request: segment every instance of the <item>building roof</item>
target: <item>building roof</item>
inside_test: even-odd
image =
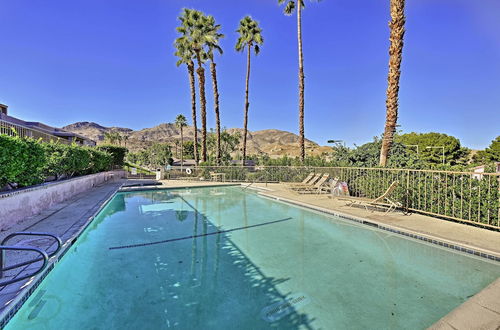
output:
[[[13,124],[40,131],[49,134],[56,136],[63,137],[75,137],[84,140],[92,142],[95,144],[95,141],[86,137],[82,135],[64,130],[60,128],[53,127],[40,122],[35,122],[25,121],[15,117],[8,115],[0,113],[0,119]]]

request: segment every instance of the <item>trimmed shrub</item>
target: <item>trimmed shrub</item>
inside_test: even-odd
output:
[[[38,142],[32,139],[6,136],[7,135],[0,135],[0,186],[4,186],[8,183],[16,183],[20,186],[27,186],[43,182],[43,165],[45,162],[45,156],[43,148]]]
[[[89,169],[89,174],[94,173],[96,173],[104,171],[109,170],[112,162],[112,155],[104,151],[98,150],[94,148],[88,148],[89,154],[90,152],[91,165]]]
[[[75,144],[71,145],[60,144],[52,142],[48,143],[42,143],[30,138],[23,138],[0,135],[0,189],[7,184],[14,184],[18,187],[34,185],[43,182],[47,177],[52,176],[58,179],[79,175],[96,173],[110,169],[113,160],[113,156],[107,152],[92,148],[79,146]]]
[[[108,153],[112,156],[112,166],[123,166],[124,164],[124,159],[126,154],[128,150],[127,148],[113,145],[102,145],[97,147],[97,149]]]
[[[90,148],[81,147],[76,145],[67,145],[51,142],[44,145],[47,161],[44,167],[44,172],[49,176],[53,176],[57,179],[65,177],[71,177],[75,175],[87,174],[90,169],[92,169],[92,159]]]

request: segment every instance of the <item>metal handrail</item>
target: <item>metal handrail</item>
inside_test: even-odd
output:
[[[62,240],[57,236],[49,233],[41,232],[14,232],[5,237],[0,244],[0,278],[4,277],[2,272],[14,269],[40,261],[43,261],[43,265],[36,271],[32,273],[7,281],[0,283],[0,286],[5,286],[34,276],[43,270],[48,265],[48,260],[59,252],[62,246]],[[35,247],[17,246],[11,246],[5,245],[7,241],[17,236],[43,236],[52,238],[56,241],[57,245],[56,249],[49,254],[49,253]],[[24,251],[33,251],[39,253],[41,256],[37,258],[5,267],[4,268],[5,258],[5,250]]]
[[[43,259],[43,263],[36,271],[29,274],[6,281],[0,283],[0,287],[2,287],[37,275],[39,273],[47,266],[49,257],[46,252],[34,247],[16,246],[5,246],[1,245],[0,248],[0,264],[3,265],[4,259],[4,250],[25,251],[33,251],[39,253],[41,257],[27,263],[32,263]],[[8,269],[2,268],[0,271],[0,277],[3,277],[3,271]]]
[[[4,238],[0,244],[1,245],[3,246],[9,240],[14,237],[19,236],[44,236],[53,238],[56,242],[57,243],[57,247],[55,251],[54,251],[49,254],[49,258],[52,257],[58,253],[62,246],[62,240],[57,236],[53,234],[44,232],[15,232],[8,235]]]

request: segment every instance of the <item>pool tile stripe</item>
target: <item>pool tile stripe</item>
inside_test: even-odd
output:
[[[271,221],[266,222],[253,225],[238,227],[226,230],[224,230],[197,235],[193,235],[182,237],[164,240],[152,242],[144,243],[129,245],[110,247],[109,250],[113,250],[131,248],[148,246],[166,243],[183,240],[190,239],[194,239],[196,238],[208,236],[225,233],[246,229],[267,225],[273,224],[286,221],[294,219],[290,217],[287,218]]]

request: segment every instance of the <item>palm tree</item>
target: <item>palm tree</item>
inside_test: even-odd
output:
[[[124,142],[124,146],[127,147],[127,143],[129,139],[129,136],[125,134],[122,136]]]
[[[181,169],[182,171],[183,161],[183,128],[187,126],[187,121],[184,115],[180,114],[176,117],[175,124],[180,130],[181,136]]]
[[[224,37],[224,35],[217,32],[221,26],[215,23],[215,19],[211,16],[207,16],[207,29],[213,34],[215,38],[213,42],[207,42],[208,49],[206,53],[207,57],[210,61],[210,68],[212,81],[213,85],[214,101],[214,109],[216,121],[216,135],[217,139],[216,154],[216,161],[217,165],[220,165],[221,157],[221,136],[220,123],[219,100],[219,96],[217,78],[216,68],[216,64],[214,60],[214,51],[218,51],[221,56],[223,53],[222,48],[218,45],[219,39]]]
[[[253,20],[250,16],[246,16],[241,21],[238,29],[239,37],[236,44],[235,49],[241,52],[247,49],[247,63],[246,84],[245,97],[244,120],[243,147],[242,166],[245,164],[247,135],[248,114],[249,104],[249,81],[250,77],[251,55],[251,50],[253,49],[256,55],[261,51],[259,45],[262,45],[264,41],[262,35],[262,29],[258,26],[258,22]]]
[[[110,144],[114,144],[114,142],[115,138],[113,133],[111,132],[104,132],[104,138],[106,142],[107,140]]]
[[[194,151],[193,152],[194,156],[195,164],[198,164],[198,141],[197,143],[198,135],[197,124],[196,101],[196,94],[194,68],[195,68],[193,60],[194,54],[189,45],[187,38],[182,36],[175,40],[175,44],[176,50],[175,54],[179,59],[177,62],[177,66],[180,66],[181,64],[185,64],[187,68],[190,85],[191,97],[192,119],[194,131],[193,144]]]
[[[405,29],[405,19],[404,10],[405,0],[390,0],[390,9],[391,21],[389,22],[390,32],[389,64],[388,83],[386,94],[386,120],[384,134],[382,141],[382,145],[380,153],[380,166],[386,166],[389,152],[392,145],[397,122],[398,112],[398,98],[400,73],[400,68],[401,64]]]
[[[215,42],[215,37],[212,32],[207,27],[207,17],[200,11],[185,8],[181,17],[180,16],[181,26],[177,28],[177,31],[182,34],[182,37],[194,53],[198,66],[196,70],[198,77],[200,97],[200,110],[202,125],[202,159],[205,163],[207,159],[207,154],[206,141],[207,137],[206,116],[205,78],[205,71],[203,65],[204,62],[207,57],[204,48],[207,43]]]
[[[299,137],[300,153],[301,161],[304,162],[305,158],[305,144],[304,121],[304,92],[305,88],[304,79],[303,53],[302,46],[302,29],[301,25],[302,17],[302,10],[305,6],[303,0],[278,0],[278,4],[282,4],[286,3],[284,10],[285,15],[292,15],[296,8],[297,10],[297,27],[298,47],[299,69]],[[298,7],[297,5],[297,1],[300,1]]]
[[[118,142],[119,146],[123,145],[122,144],[123,137],[122,136],[119,132],[115,132],[114,135],[115,133],[115,137]]]

